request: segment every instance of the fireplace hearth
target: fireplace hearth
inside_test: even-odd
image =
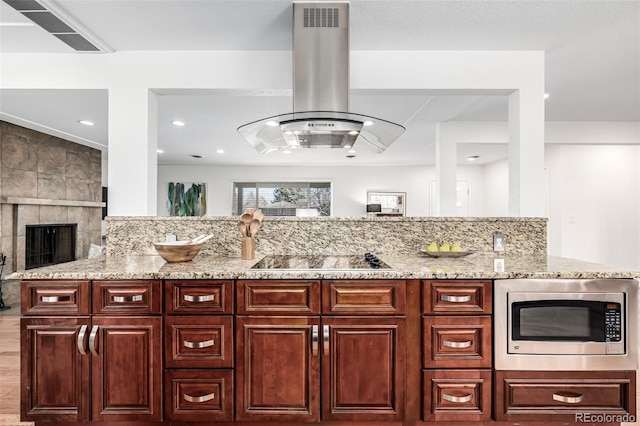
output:
[[[29,269],[61,263],[74,261],[76,252],[76,240],[77,224],[48,224],[26,225],[26,244],[25,269]]]

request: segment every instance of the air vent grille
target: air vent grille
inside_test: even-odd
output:
[[[304,8],[303,21],[303,27],[339,27],[339,8]]]

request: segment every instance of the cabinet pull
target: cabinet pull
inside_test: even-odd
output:
[[[183,345],[188,348],[198,349],[202,348],[211,347],[215,344],[213,339],[209,340],[200,342],[183,341]]]
[[[323,350],[325,355],[329,355],[329,326],[324,324],[323,329]]]
[[[89,340],[89,348],[92,354],[96,356],[98,356],[96,345],[96,338],[98,330],[98,326],[94,325],[91,330]]]
[[[583,398],[582,394],[570,392],[562,392],[558,393],[553,393],[553,400],[570,404],[576,404],[582,402]]]
[[[211,295],[194,296],[186,294],[182,296],[184,300],[190,302],[201,303],[203,302],[214,301],[216,295],[210,294]]]
[[[473,396],[472,394],[468,394],[463,396],[456,396],[443,393],[442,398],[447,401],[455,403],[465,403],[471,401],[471,400]]]
[[[44,303],[53,303],[65,301],[70,301],[72,296],[68,295],[64,295],[66,296],[41,296],[41,301]]]
[[[183,393],[183,399],[189,402],[196,403],[200,403],[212,400],[215,398],[215,393],[212,393],[197,397],[186,394]]]
[[[84,345],[84,342],[87,329],[87,325],[82,325],[79,332],[77,339],[77,347],[79,352],[83,355],[87,355]]]
[[[441,300],[449,302],[458,303],[462,303],[471,301],[471,297],[470,295],[460,296],[453,296],[445,294],[441,296]]]
[[[134,302],[138,302],[143,300],[143,296],[141,295],[135,295],[131,296],[113,296],[112,299],[114,302],[119,303]]]
[[[447,347],[454,348],[467,348],[471,346],[472,345],[472,341],[470,340],[458,342],[454,341],[443,340],[443,345]]]
[[[317,357],[318,353],[318,348],[319,334],[318,325],[313,325],[312,328],[312,355]]]

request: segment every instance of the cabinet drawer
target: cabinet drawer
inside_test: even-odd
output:
[[[320,313],[320,280],[237,280],[237,314],[245,315],[250,314],[293,314],[297,315],[304,314],[314,315]]]
[[[55,281],[48,280],[44,281],[21,281],[21,313],[24,315],[58,315],[89,314],[91,306],[90,303],[90,286],[89,281]]]
[[[491,417],[491,370],[423,370],[423,421],[457,422],[476,421],[489,421]]]
[[[197,422],[207,422],[201,424],[209,424],[213,421],[233,421],[233,370],[172,370],[165,372],[165,415],[167,419],[174,421]]]
[[[157,280],[133,280],[101,281],[93,281],[93,313],[114,315],[121,314],[141,314],[145,315],[162,313],[162,302],[161,281]]]
[[[229,280],[167,280],[165,283],[165,311],[169,314],[178,314],[182,313],[195,314],[231,314],[233,310],[233,281]]]
[[[210,317],[196,316],[172,316],[164,318],[165,332],[165,367],[170,368],[216,368],[233,367],[233,322],[231,316],[214,316]]]
[[[626,414],[635,415],[636,375],[635,371],[592,371],[566,372],[496,371],[495,380],[496,384],[495,413],[497,421],[527,421],[531,420],[544,421],[576,421],[576,415],[582,415],[586,412],[622,416]]]
[[[423,318],[423,368],[491,368],[491,316],[471,316],[467,317],[457,316],[434,316]]]
[[[425,280],[423,283],[423,313],[433,315],[469,315],[490,314],[492,310],[492,292],[491,281],[459,280]]]
[[[405,282],[401,280],[327,280],[322,282],[322,314],[391,315],[404,315],[406,311],[406,292]]]

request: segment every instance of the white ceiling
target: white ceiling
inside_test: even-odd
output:
[[[417,0],[351,0],[350,5],[350,49],[356,50],[544,50],[546,54],[546,121],[640,121],[640,0]],[[347,159],[341,150],[302,150],[288,156],[279,152],[260,156],[236,131],[238,125],[291,110],[291,94],[267,97],[238,93],[208,91],[186,95],[164,94],[159,99],[159,147],[166,151],[157,160],[167,164],[435,164],[433,124],[442,121],[504,121],[508,115],[505,97],[435,96],[421,92],[383,93],[351,93],[351,111],[379,117],[405,125],[407,132],[382,154],[359,152],[355,159]],[[161,50],[291,50],[292,0],[229,1],[207,0],[59,0],[47,2],[112,51]],[[2,90],[0,94],[0,118],[100,148],[108,146],[106,91],[60,90]],[[4,26],[0,27],[0,52],[69,53],[74,51],[39,27]],[[506,146],[489,142],[481,144],[462,144],[458,150],[460,162],[466,162],[466,155],[481,155],[476,164],[485,164],[507,156]],[[4,2],[0,2],[0,22],[30,22]],[[76,121],[82,118],[91,118],[99,124],[91,128],[80,126]],[[176,118],[185,121],[187,126],[179,129],[169,123]],[[204,159],[192,159],[189,154],[204,154]],[[225,149],[225,154],[216,154],[216,149]]]

